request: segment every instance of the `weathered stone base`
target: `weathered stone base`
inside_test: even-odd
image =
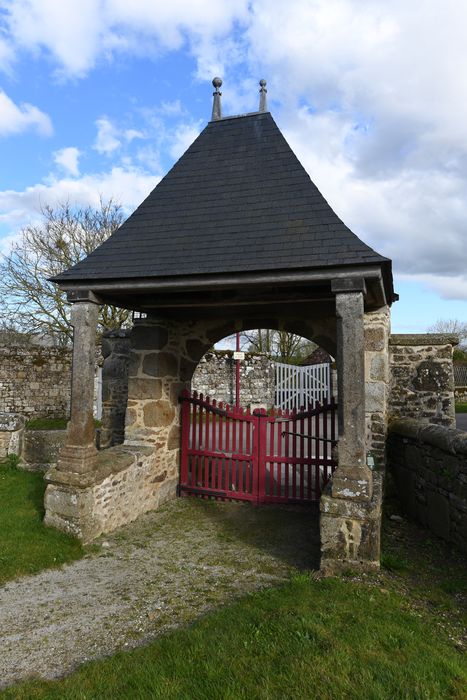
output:
[[[374,472],[373,477],[373,492],[371,500],[367,501],[332,497],[330,483],[322,496],[320,504],[321,570],[325,575],[334,575],[350,569],[365,570],[374,570],[380,568],[380,539],[382,496],[382,474]]]
[[[98,454],[97,461],[97,469],[90,484],[88,476],[66,474],[55,468],[50,469],[46,476],[48,483],[45,496],[45,524],[56,527],[77,537],[87,544],[101,534],[109,532],[136,519],[142,513],[155,509],[164,502],[176,496],[178,473],[169,473],[159,465],[153,448],[143,447],[115,446]]]
[[[60,450],[64,448],[66,437],[66,430],[24,430],[23,450],[21,456],[24,461],[21,467],[27,470],[45,470],[57,464],[59,458]]]

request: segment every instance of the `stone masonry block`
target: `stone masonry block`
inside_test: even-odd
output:
[[[147,353],[143,359],[143,372],[144,374],[156,377],[164,377],[168,376],[177,377],[178,373],[178,359],[176,355],[166,352]]]
[[[386,383],[381,381],[365,382],[365,408],[367,412],[384,412],[386,407]]]
[[[365,328],[364,332],[365,338],[365,350],[372,351],[384,351],[386,346],[386,332],[384,327],[374,326],[370,326]]]
[[[145,404],[143,409],[144,417],[144,423],[146,427],[166,427],[172,424],[175,417],[175,407],[167,401],[160,400],[158,401],[152,401]]]
[[[134,400],[139,399],[151,399],[156,400],[161,398],[162,392],[162,383],[161,379],[155,378],[146,378],[142,379],[138,378],[131,378],[129,382],[128,392],[129,398]]]
[[[132,347],[141,350],[161,350],[168,344],[168,332],[167,328],[161,325],[155,325],[149,324],[147,325],[135,325],[133,329],[132,328],[131,339]]]

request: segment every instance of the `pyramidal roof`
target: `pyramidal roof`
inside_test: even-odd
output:
[[[106,280],[127,280],[212,274],[298,270],[357,265],[386,265],[391,263],[361,241],[338,217],[316,187],[286,141],[269,112],[259,112],[242,116],[218,119],[210,122],[180,159],[136,210],[111,237],[78,264],[55,277],[53,281],[65,283]]]

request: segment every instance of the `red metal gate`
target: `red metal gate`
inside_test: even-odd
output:
[[[286,503],[318,500],[322,489],[337,465],[331,448],[337,443],[336,406],[333,398],[328,404],[311,407],[298,411],[279,411],[269,414],[263,410],[251,411],[222,404],[196,393],[183,392],[180,398],[182,405],[182,428],[180,492],[208,497],[251,501],[255,503]]]

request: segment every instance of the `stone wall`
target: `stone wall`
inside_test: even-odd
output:
[[[70,385],[71,355],[70,350],[54,347],[26,346],[5,346],[0,348],[0,412],[11,414],[19,414],[27,418],[36,417],[58,418],[68,415],[70,400]]]
[[[388,459],[389,467],[394,476],[400,501],[405,513],[433,531],[437,535],[467,552],[467,433],[454,429],[433,425],[412,419],[399,419],[390,424],[388,443]]]
[[[383,307],[377,311],[365,313],[364,318],[365,352],[365,395],[367,463],[374,469],[383,469],[385,461],[385,444],[387,424],[388,383],[389,379],[388,345],[390,330],[390,311],[388,307]]]
[[[389,343],[390,367],[390,390],[388,411],[390,420],[397,418],[407,418],[424,419],[431,423],[448,426],[455,426],[453,363],[453,347],[458,341],[456,336],[432,334],[420,335],[391,335]]]
[[[104,359],[102,369],[102,420],[100,438],[100,447],[104,448],[123,443],[124,439],[125,414],[127,406],[128,392],[128,379],[130,348],[130,329],[125,329],[104,331],[101,347],[102,355]]]
[[[232,358],[233,351],[213,351],[205,354],[195,370],[192,381],[192,389],[217,400],[231,405],[235,403],[235,393],[236,361]],[[245,359],[240,362],[241,403],[244,406],[252,404],[265,404],[270,407],[275,403],[275,363],[263,355],[252,353],[245,353]]]

